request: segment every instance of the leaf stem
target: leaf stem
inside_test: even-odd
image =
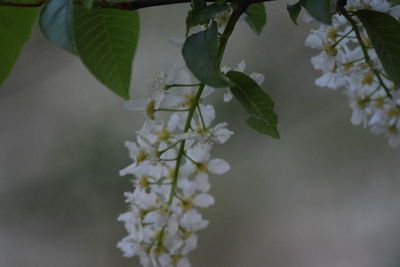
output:
[[[197,106],[199,116],[202,124],[202,128],[205,130],[207,128],[205,122],[201,111],[200,106]]]
[[[182,140],[181,144],[180,145],[176,162],[175,167],[175,171],[172,183],[172,186],[169,198],[167,204],[167,205],[171,205],[173,200],[174,195],[176,190],[178,177],[179,175],[179,171],[183,155],[184,155],[184,151],[186,140]],[[194,98],[187,117],[184,128],[184,133],[186,133],[189,131],[191,122],[195,111],[199,103],[201,95],[204,89],[205,85],[203,82],[199,87]]]
[[[334,47],[347,37],[354,31],[352,30],[349,31],[349,32],[341,36],[340,37],[333,45],[333,47]]]
[[[159,108],[155,111],[161,111],[176,112],[186,112],[190,110],[191,109],[175,109],[163,108]]]
[[[166,148],[162,150],[158,151],[158,152],[160,156],[164,153],[170,149],[174,147],[181,142],[182,142],[182,140],[178,140],[178,141],[172,144]]]
[[[229,38],[233,32],[234,29],[236,24],[240,17],[251,3],[251,1],[240,1],[234,9],[230,17],[223,33],[221,37],[220,38],[220,44],[218,52],[217,62],[218,66],[220,65],[222,58],[228,42]]]
[[[197,87],[201,85],[202,84],[198,83],[196,84],[172,84],[166,85],[166,88],[167,90],[174,87]]]

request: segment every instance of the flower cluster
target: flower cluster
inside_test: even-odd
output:
[[[197,246],[197,231],[207,227],[208,221],[203,219],[198,209],[206,208],[214,203],[214,198],[208,192],[210,188],[209,179],[209,174],[215,174],[219,175],[227,172],[230,168],[229,164],[222,159],[211,158],[210,151],[214,144],[221,144],[226,142],[234,132],[226,129],[227,123],[212,124],[215,118],[215,111],[212,105],[204,104],[203,100],[213,92],[213,89],[195,81],[186,69],[181,59],[172,71],[157,73],[149,86],[150,93],[148,98],[128,101],[126,108],[144,113],[145,119],[144,126],[137,133],[135,142],[126,141],[126,145],[133,163],[120,171],[120,175],[131,175],[134,188],[133,192],[126,192],[125,197],[130,209],[125,213],[120,215],[119,220],[124,222],[128,235],[119,242],[118,246],[127,257],[138,256],[143,266],[190,266],[186,255]]]
[[[344,93],[348,96],[353,113],[351,120],[353,124],[369,127],[373,133],[385,135],[390,145],[395,146],[400,143],[400,92],[386,74],[368,37],[360,22],[354,16],[353,19],[357,24],[361,39],[357,37],[355,30],[345,16],[335,13],[332,25],[322,25],[317,29],[312,31],[306,40],[306,45],[312,48],[320,49],[321,53],[311,59],[314,68],[322,71],[323,75],[314,82],[319,86],[333,88],[344,88]],[[396,6],[385,0],[348,0],[345,7],[349,12],[362,9],[374,10],[390,14],[398,19],[400,15],[400,6]]]

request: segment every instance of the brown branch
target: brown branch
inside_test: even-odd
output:
[[[134,1],[120,2],[109,2],[106,4],[110,4],[109,8],[114,8],[130,10],[135,10],[150,7],[158,6],[175,4],[188,3],[193,2],[190,0],[132,0]],[[262,2],[274,1],[272,0],[227,0],[227,2],[236,3],[243,2],[247,2],[248,4]],[[100,7],[104,6],[104,2],[96,2],[95,5]],[[216,2],[216,0],[208,0],[205,2]]]
[[[99,8],[108,8],[128,10],[136,10],[144,8],[151,7],[167,5],[185,3],[190,3],[192,0],[137,0],[114,2],[108,2],[101,0],[94,0],[93,6]],[[28,3],[26,2],[18,2],[2,1],[0,0],[0,6],[28,7],[40,7],[48,1],[40,1]],[[227,2],[236,3],[243,3],[250,4],[255,3],[275,1],[276,0],[227,0]],[[206,0],[206,2],[215,2],[218,0]],[[79,0],[75,0],[76,5],[82,2]]]
[[[0,1],[0,6],[6,6],[23,7],[39,7],[45,3],[46,2],[30,2],[32,3],[26,2],[12,2]]]

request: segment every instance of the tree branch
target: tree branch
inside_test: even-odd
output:
[[[0,6],[6,6],[23,7],[39,7],[45,3],[46,2],[30,2],[32,3],[24,2],[14,2],[0,1]]]
[[[168,5],[174,4],[189,3],[192,1],[190,0],[133,0],[129,1],[109,2],[101,0],[94,0],[93,6],[97,8],[108,8],[128,10],[136,10],[149,7]],[[45,4],[48,1],[38,1],[29,3],[25,2],[0,1],[0,6],[28,7],[39,7]],[[275,1],[276,0],[226,0],[226,2],[235,3],[243,3],[250,4],[255,3]],[[81,0],[75,0],[75,4],[81,4]],[[206,2],[215,2],[218,0],[206,0]]]

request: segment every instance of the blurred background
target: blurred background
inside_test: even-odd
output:
[[[389,147],[384,139],[350,123],[351,112],[346,99],[340,92],[316,87],[312,81],[320,74],[311,69],[310,58],[316,52],[302,46],[310,28],[302,21],[298,27],[290,22],[283,3],[267,3],[268,26],[259,38],[242,22],[231,39],[224,62],[234,67],[242,58],[246,59],[249,72],[260,72],[266,75],[265,88],[275,99],[280,120],[281,140],[275,140],[252,131],[244,125],[245,114],[237,102],[222,103],[220,93],[212,101],[218,104],[217,121],[227,121],[236,133],[228,144],[215,148],[214,155],[231,162],[232,170],[224,176],[212,178],[212,192],[216,197],[216,204],[205,211],[205,217],[210,220],[210,226],[199,234],[199,248],[189,256],[194,267],[246,266],[298,267],[400,267],[400,199],[399,150]],[[78,59],[49,44],[37,29],[23,51],[10,77],[0,89],[0,267],[110,267],[139,266],[136,260],[123,258],[115,244],[126,234],[122,224],[116,221],[117,216],[126,210],[122,193],[131,189],[128,177],[118,177],[118,171],[129,164],[129,158],[123,142],[134,139],[134,131],[142,127],[142,116],[125,110],[122,101],[103,87],[87,72]],[[154,72],[162,70],[173,62],[178,49],[168,44],[169,36],[183,36],[187,4],[141,10],[142,31],[133,71],[132,96],[139,98],[146,94],[146,84]]]

